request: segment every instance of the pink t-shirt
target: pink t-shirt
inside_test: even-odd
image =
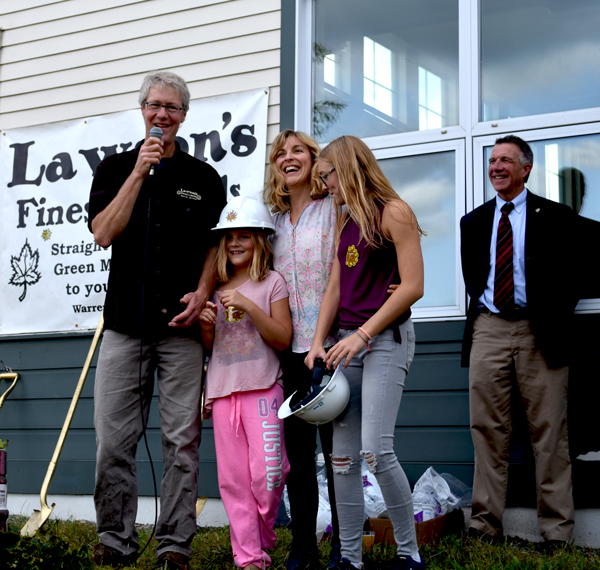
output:
[[[208,366],[205,393],[205,411],[210,412],[213,401],[218,398],[228,396],[235,392],[243,392],[270,388],[276,382],[281,383],[281,371],[279,358],[276,352],[262,337],[253,322],[243,311],[233,310],[229,322],[229,311],[224,308],[220,301],[221,292],[215,291],[211,299],[218,307],[217,319],[215,327],[213,349]],[[250,279],[237,288],[240,293],[255,303],[270,317],[272,303],[288,297],[286,282],[277,272],[271,271],[263,281],[256,283]]]

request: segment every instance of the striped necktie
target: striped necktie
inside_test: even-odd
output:
[[[514,208],[514,204],[510,202],[501,207],[502,215],[498,227],[497,237],[495,275],[494,286],[494,305],[500,311],[514,308],[514,302],[513,252],[513,237],[511,224],[508,215]]]

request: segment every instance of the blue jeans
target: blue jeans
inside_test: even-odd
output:
[[[393,449],[394,429],[403,391],[405,378],[413,358],[415,345],[414,327],[410,318],[399,327],[401,342],[396,342],[392,329],[384,330],[370,341],[370,353],[365,346],[350,362],[348,368],[343,371],[349,383],[351,392],[348,407],[334,422],[333,447],[332,457],[342,551],[342,555],[359,568],[362,564],[362,530],[364,518],[363,484],[361,474],[361,458],[365,458],[370,471],[375,475],[381,489],[394,529],[394,536],[398,546],[398,554],[415,555],[418,551],[415,529],[412,495],[409,483]],[[340,340],[352,334],[355,330],[340,330]]]

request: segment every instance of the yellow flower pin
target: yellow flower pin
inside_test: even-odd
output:
[[[346,259],[346,265],[349,267],[353,267],[357,265],[359,258],[359,253],[354,245],[350,245],[347,250]]]
[[[225,320],[230,323],[236,323],[242,320],[245,314],[245,312],[234,307],[231,306],[226,309]]]
[[[229,212],[226,217],[227,217],[227,221],[231,222],[237,218],[237,213],[233,210]]]

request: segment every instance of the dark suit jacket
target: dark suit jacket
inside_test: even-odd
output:
[[[525,246],[525,275],[528,312],[535,339],[550,367],[555,368],[567,364],[569,348],[569,325],[576,305],[580,297],[580,252],[586,245],[579,243],[577,216],[569,207],[540,197],[527,191]],[[461,252],[463,275],[470,299],[462,351],[462,366],[468,366],[472,342],[473,324],[476,317],[479,299],[485,288],[490,269],[490,246],[495,204],[495,197],[461,218]]]

